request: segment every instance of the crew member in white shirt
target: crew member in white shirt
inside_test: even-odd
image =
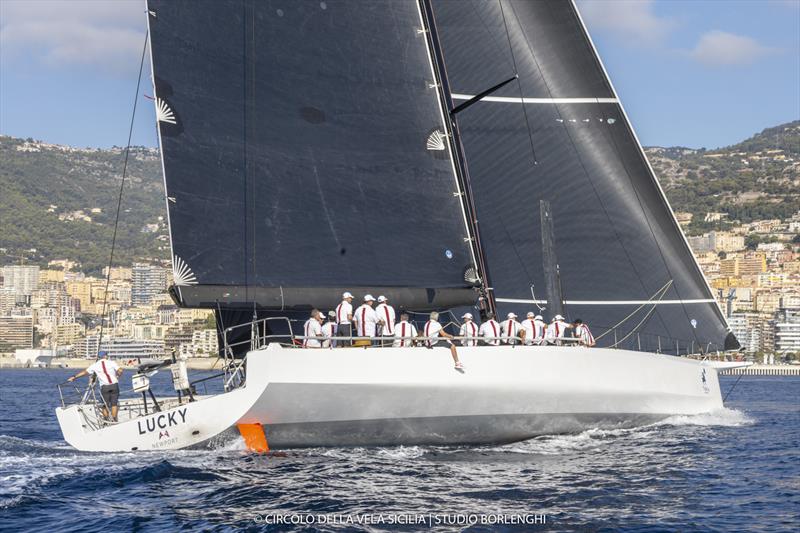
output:
[[[322,347],[328,348],[333,345],[335,348],[335,342],[333,339],[336,335],[336,312],[332,310],[328,312],[328,321],[322,324],[322,334],[325,339],[322,343]]]
[[[486,314],[487,320],[480,325],[479,332],[480,336],[484,338],[482,341],[483,344],[496,346],[500,344],[501,330],[501,326],[495,319],[493,313],[489,312]]]
[[[579,343],[584,346],[589,347],[595,346],[595,341],[593,336],[587,324],[583,323],[582,319],[576,319],[572,325],[574,328],[574,335],[579,339]]]
[[[387,296],[379,295],[377,300],[378,304],[375,310],[377,315],[383,322],[380,333],[384,337],[394,337],[394,327],[396,319],[395,309],[389,304]],[[382,345],[387,346],[391,345],[391,340],[385,340]]]
[[[371,294],[364,295],[364,303],[356,309],[353,317],[357,330],[357,336],[362,337],[375,337],[377,326],[382,323],[372,306],[374,305],[375,299]]]
[[[415,340],[418,334],[415,326],[409,322],[409,315],[406,313],[400,313],[400,322],[394,325],[394,335],[395,339],[393,345],[395,347],[399,347],[414,346]]]
[[[430,348],[438,346],[449,346],[452,358],[455,364],[455,369],[459,371],[463,371],[463,366],[458,357],[456,346],[450,340],[453,336],[443,330],[443,326],[438,322],[439,313],[435,311],[430,313],[429,321],[425,325],[423,333],[426,338],[426,346]]]
[[[110,420],[116,422],[118,413],[119,387],[119,377],[122,375],[123,371],[114,360],[109,360],[107,352],[101,350],[98,354],[98,360],[87,368],[81,371],[67,380],[71,382],[80,377],[91,374],[96,377],[101,386],[101,397],[103,402],[102,413],[105,418],[109,420],[109,407],[111,415]]]
[[[477,346],[478,328],[474,321],[471,313],[466,313],[461,317],[464,321],[459,330],[459,336],[463,338],[461,341],[462,346]]]
[[[507,319],[502,324],[502,332],[503,342],[510,345],[519,344],[520,338],[524,343],[525,333],[520,323],[516,320],[517,315],[512,312],[507,314]]]
[[[316,309],[312,309],[310,317],[304,324],[304,336],[303,347],[308,348],[317,348],[321,347],[321,340],[323,336],[322,323],[324,321],[324,317],[320,311]]]
[[[337,325],[336,332],[337,336],[342,337],[352,337],[352,332],[353,310],[352,304],[353,296],[350,292],[344,292],[342,296],[342,301],[336,308],[336,321]],[[350,345],[352,341],[345,341],[337,344],[345,346]]]
[[[541,315],[536,315],[532,312],[528,312],[525,320],[522,322],[522,326],[525,331],[525,345],[539,345],[543,343],[545,334],[546,326]]]
[[[562,345],[562,340],[566,338],[567,329],[573,328],[571,324],[565,322],[564,317],[557,313],[553,318],[546,331],[545,337],[548,344]]]

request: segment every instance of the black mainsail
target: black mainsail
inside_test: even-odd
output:
[[[457,116],[490,276],[489,280],[499,310],[518,313],[546,306],[543,274],[539,202],[546,199],[552,205],[561,281],[568,313],[593,324],[596,334],[617,325],[597,344],[670,353],[738,347],[691,252],[603,68],[573,3],[566,0],[430,0],[454,106],[517,74],[517,82],[506,85]]]
[[[175,274],[174,296],[182,305],[218,308],[285,309],[334,306],[343,290],[383,293],[411,309],[431,309],[474,303],[475,266],[424,35],[420,32],[419,7],[408,0],[311,2],[232,0],[175,1],[148,0],[153,72]]]

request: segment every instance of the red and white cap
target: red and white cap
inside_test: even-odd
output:
[[[377,299],[378,302],[384,302],[388,301],[387,297],[386,297],[383,295],[379,295],[379,296]]]

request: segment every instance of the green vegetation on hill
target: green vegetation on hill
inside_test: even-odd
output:
[[[124,149],[96,150],[78,150],[4,136],[0,136],[0,249],[0,264],[17,263],[21,257],[29,264],[46,265],[49,260],[66,258],[79,262],[85,272],[98,272],[108,263],[124,157]],[[116,265],[129,265],[137,259],[169,259],[165,220],[166,212],[158,151],[146,148],[132,148],[129,159],[114,261]]]
[[[712,151],[681,148],[666,148],[650,147],[646,151],[672,206],[677,210],[694,214],[688,233],[696,234],[713,229],[723,229],[734,221],[743,223],[765,219],[783,219],[800,210],[800,120],[767,129],[738,144]],[[705,222],[704,217],[707,212],[728,213],[727,221]]]
[[[124,149],[82,150],[0,135],[0,264],[17,263],[22,257],[26,263],[45,265],[52,259],[68,259],[79,262],[84,272],[99,272],[108,262],[124,155]],[[648,156],[674,209],[695,215],[687,231],[691,234],[729,227],[734,221],[747,222],[762,219],[783,219],[800,210],[800,120],[768,129],[736,145],[712,151],[676,147],[647,149]],[[115,264],[126,266],[139,259],[169,260],[169,255],[160,160],[156,149],[137,147],[131,149],[119,227]],[[704,222],[707,212],[727,212],[727,221]]]

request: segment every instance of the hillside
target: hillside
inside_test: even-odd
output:
[[[15,263],[23,256],[26,263],[45,265],[49,260],[66,258],[78,261],[85,272],[97,272],[108,263],[115,214],[124,158],[124,150],[119,148],[106,150],[78,149],[4,136],[0,136],[0,253],[0,263]],[[169,255],[160,160],[156,149],[136,147],[131,149],[117,240],[115,264],[128,265],[136,259],[149,258],[167,259]]]
[[[707,230],[723,228],[737,221],[744,223],[762,219],[783,219],[800,210],[800,120],[767,129],[735,145],[715,150],[649,147],[645,150],[674,209],[694,214],[692,222],[687,229],[690,234],[697,234]],[[728,214],[727,221],[705,222],[705,213],[719,212]]]
[[[71,148],[4,136],[0,138],[0,264],[16,263],[22,256],[27,263],[45,265],[51,259],[68,259],[79,261],[84,272],[98,272],[108,261],[124,154],[121,148],[105,150]],[[674,209],[694,214],[687,231],[691,234],[728,227],[736,221],[745,222],[761,219],[786,218],[800,209],[800,120],[767,129],[736,145],[716,150],[650,147],[645,150]],[[160,160],[156,149],[136,147],[131,152],[120,221],[115,265],[127,265],[138,259],[168,260],[169,256]],[[705,215],[710,212],[727,213],[727,219],[705,222]]]

